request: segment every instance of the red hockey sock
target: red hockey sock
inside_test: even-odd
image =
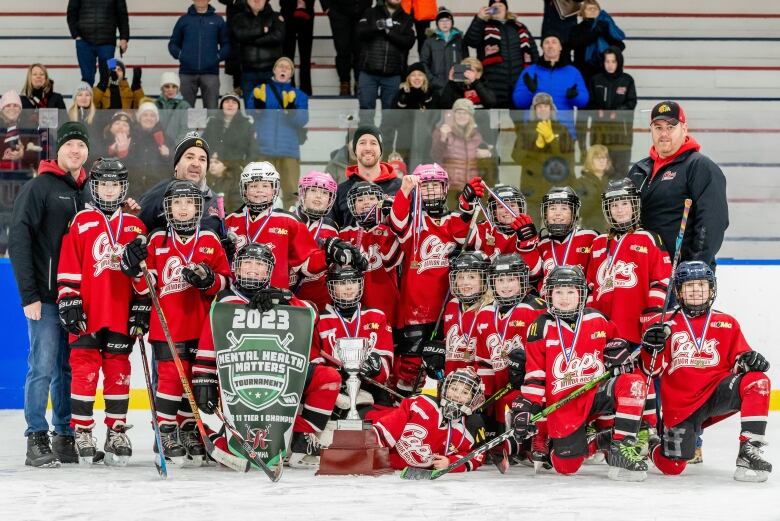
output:
[[[630,373],[619,375],[616,379],[614,386],[615,402],[615,419],[613,439],[619,440],[626,436],[634,436],[638,431],[645,405],[645,381],[641,374]]]
[[[103,353],[103,360],[105,412],[105,424],[112,429],[117,422],[125,424],[129,402],[129,392],[131,368],[128,354]]]
[[[335,368],[318,364],[314,369],[310,384],[304,389],[303,398],[303,409],[300,415],[296,416],[293,428],[294,432],[315,433],[323,430],[333,411],[341,384],[341,376]]]
[[[70,424],[72,428],[92,429],[95,424],[93,417],[93,411],[96,391],[101,363],[101,354],[98,349],[86,348],[71,348],[69,359],[72,373],[71,388],[71,404],[72,412]]]
[[[656,408],[657,402],[655,385],[652,379],[651,379],[649,388],[647,394],[644,411],[642,417],[643,423],[652,427],[657,427],[657,419]]]
[[[749,372],[742,377],[739,387],[739,391],[742,403],[741,406],[741,432],[748,432],[761,437],[765,434],[768,417],[770,398],[770,391],[771,387],[769,378],[763,372]]]

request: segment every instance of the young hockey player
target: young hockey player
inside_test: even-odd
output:
[[[122,260],[122,269],[126,274],[137,277],[134,282],[135,291],[142,296],[148,295],[150,290],[157,292],[170,334],[189,379],[191,362],[194,360],[203,321],[207,319],[209,306],[215,294],[226,287],[230,271],[227,259],[216,234],[200,227],[203,200],[201,191],[190,181],[178,180],[171,183],[165,194],[163,205],[168,225],[168,229],[154,231],[149,239],[146,262],[155,287],[149,288],[144,277],[140,276],[140,263],[145,257],[138,238],[126,248]],[[165,457],[180,464],[186,459],[196,467],[204,462],[205,450],[188,401],[183,395],[183,387],[158,316],[155,312],[150,319],[149,339],[157,362],[158,382],[155,402]]]
[[[484,399],[481,381],[472,368],[468,367],[455,370],[446,377],[441,385],[438,398],[423,394],[405,398],[398,407],[375,420],[373,427],[380,445],[390,448],[390,462],[393,468],[399,470],[408,467],[442,469],[471,451],[475,442],[475,436],[466,426],[466,417],[481,405]],[[482,456],[478,456],[452,472],[475,471],[482,464]]]
[[[608,474],[611,479],[637,481],[645,480],[647,467],[634,445],[645,400],[645,381],[641,374],[629,372],[633,369],[629,343],[618,338],[615,326],[596,310],[585,308],[587,287],[584,275],[578,266],[558,266],[550,272],[545,283],[547,310],[529,328],[526,349],[526,375],[521,397],[512,404],[516,439],[521,440],[534,430],[530,422],[531,417],[542,409],[544,402],[548,407],[607,371],[615,375],[578,398],[550,414],[547,419],[547,428],[552,447],[551,464],[560,474],[573,474],[579,469],[585,459],[599,449],[607,450],[606,459],[610,467]],[[585,430],[591,421],[605,414],[615,414],[615,420],[610,443],[602,434],[589,441]]]
[[[105,445],[105,465],[125,466],[132,454],[131,442],[126,432],[131,426],[126,423],[131,368],[129,358],[137,331],[127,331],[142,323],[148,327],[148,304],[133,305],[132,281],[120,270],[120,257],[124,247],[138,236],[146,233],[145,225],[135,215],[123,213],[122,206],[128,191],[128,170],[124,164],[113,158],[101,158],[95,162],[90,171],[89,183],[93,204],[76,215],[62,244],[57,277],[59,289],[59,310],[61,322],[70,334],[71,398],[72,415],[70,425],[75,431],[75,441],[80,464],[92,463],[97,454],[96,440],[92,433],[95,426],[93,409],[99,372],[103,370],[106,434]]]
[[[326,239],[339,236],[337,224],[327,215],[330,211],[335,200],[337,185],[330,174],[316,171],[311,171],[299,179],[298,186],[298,203],[293,212],[296,217],[307,227],[315,244],[319,247]],[[326,286],[324,270],[308,277],[291,270],[290,275],[290,286],[298,298],[314,303],[320,312],[330,300]]]
[[[338,370],[317,363],[310,363],[302,399],[302,411],[295,418],[289,459],[288,464],[293,467],[308,468],[319,465],[320,445],[318,435],[324,428],[333,410],[341,380]],[[251,243],[237,251],[233,264],[234,281],[231,286],[217,295],[217,302],[248,306],[264,313],[278,304],[297,306],[311,306],[296,297],[287,289],[276,288],[270,285],[275,261],[272,250],[265,244]],[[208,414],[215,412],[213,408],[219,401],[218,380],[211,322],[207,316],[202,323],[202,330],[198,345],[196,362],[193,368],[193,393],[199,409]]]
[[[397,324],[399,300],[400,296],[398,284],[397,268],[402,259],[401,249],[396,236],[387,224],[382,221],[382,210],[390,207],[380,187],[372,182],[358,181],[353,184],[347,194],[347,206],[354,223],[340,230],[339,236],[357,247],[367,260],[367,268],[364,276],[365,289],[362,302],[367,307],[382,310],[385,314],[389,325],[395,328]]]
[[[686,261],[679,264],[673,278],[674,289],[679,307],[661,324],[662,314],[655,315],[643,336],[641,358],[644,371],[661,377],[661,398],[664,414],[662,443],[651,447],[651,459],[658,469],[665,474],[676,475],[684,471],[688,459],[693,457],[697,438],[703,429],[739,411],[742,419],[734,480],[757,482],[766,481],[773,466],[763,458],[771,385],[766,373],[770,363],[759,353],[752,350],[743,336],[739,322],[732,316],[712,308],[716,295],[716,278],[710,267],[701,261]]]

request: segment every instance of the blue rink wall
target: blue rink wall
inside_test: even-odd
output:
[[[778,301],[780,297],[780,259],[767,260],[718,259],[718,293],[716,308],[734,315],[740,322],[745,336],[753,348],[762,352],[772,364],[769,375],[773,383],[772,400],[772,410],[780,410],[780,347],[778,343]],[[9,259],[0,259],[0,315],[3,325],[3,341],[0,347],[0,409],[19,409],[23,407],[23,392],[29,346],[26,320],[23,314]],[[137,347],[132,354],[132,367],[130,408],[149,407]],[[103,408],[102,400],[98,399],[95,408]]]

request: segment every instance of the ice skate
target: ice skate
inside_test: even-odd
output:
[[[609,449],[612,437],[611,429],[606,429],[598,432],[595,427],[589,426],[586,429],[586,435],[589,446],[592,442],[593,446],[590,450],[594,451],[591,456],[585,460],[584,464],[591,465],[600,465],[605,463],[606,459],[605,452]]]
[[[166,424],[160,425],[160,432],[163,454],[166,459],[177,465],[183,465],[187,455],[186,449],[179,441],[176,425]],[[156,442],[154,445],[154,452],[159,453]]]
[[[62,465],[57,455],[51,449],[49,434],[45,431],[31,433],[27,438],[27,450],[26,454],[25,465],[41,468],[57,468]]]
[[[75,433],[75,446],[78,456],[78,463],[82,465],[91,465],[95,463],[98,452],[96,448],[97,440],[92,434],[92,429],[77,429]]]
[[[625,438],[621,440],[612,440],[606,459],[609,466],[608,478],[619,481],[645,481],[647,474],[647,465],[639,454],[639,450],[636,445],[634,438]]]
[[[122,425],[116,425],[114,429],[108,428],[104,447],[105,453],[104,464],[110,466],[118,466],[122,467],[126,466],[132,454],[132,446],[129,438],[125,432],[133,426],[121,424]]]
[[[295,468],[318,468],[320,461],[320,456],[322,445],[316,434],[295,432],[293,436],[289,458],[287,462],[288,466]]]
[[[765,482],[772,470],[772,465],[763,458],[763,448],[766,444],[764,442],[740,436],[740,447],[738,456],[736,462],[736,468],[733,476],[736,481],[751,482]]]
[[[639,450],[639,454],[644,458],[648,458],[649,448],[660,443],[660,439],[655,428],[648,426],[643,426],[639,431],[637,435],[637,447]],[[696,451],[700,453],[700,448]]]
[[[194,420],[183,424],[179,429],[179,434],[180,440],[186,451],[186,456],[185,465],[192,467],[200,467],[206,462],[206,452],[205,447],[196,426]]]

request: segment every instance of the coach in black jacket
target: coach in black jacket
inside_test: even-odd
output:
[[[651,114],[651,130],[653,145],[650,150],[650,156],[636,163],[629,172],[629,176],[641,192],[641,215],[643,227],[660,234],[669,255],[674,257],[676,237],[679,231],[686,197],[693,201],[683,241],[680,261],[699,260],[715,267],[715,257],[721,247],[725,232],[729,224],[725,176],[719,167],[710,159],[699,152],[700,146],[693,137],[688,135],[685,113],[678,103],[671,101],[663,101],[654,107]]]
[[[93,85],[96,71],[96,60],[105,61],[114,57],[118,30],[120,54],[126,54],[130,35],[128,13],[126,0],[69,0],[67,10],[67,23],[71,36],[76,42],[76,50],[83,81]]]

